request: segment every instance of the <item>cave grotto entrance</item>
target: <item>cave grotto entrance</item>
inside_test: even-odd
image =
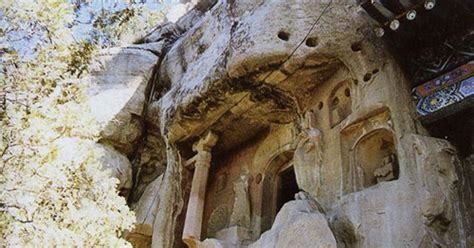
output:
[[[286,150],[273,157],[270,161],[265,172],[263,182],[261,208],[261,233],[262,233],[270,229],[274,221],[277,214],[285,203],[294,199],[294,195],[300,191],[296,179],[293,163],[293,150]]]
[[[293,164],[291,163],[286,166],[278,172],[275,182],[276,186],[275,192],[276,196],[275,209],[275,214],[273,218],[274,219],[276,215],[280,210],[284,204],[294,199],[294,195],[300,191],[298,187],[294,170]]]

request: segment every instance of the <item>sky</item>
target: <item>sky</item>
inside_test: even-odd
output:
[[[76,21],[75,25],[71,26],[72,32],[75,40],[78,41],[83,39],[86,40],[90,39],[91,35],[93,17],[100,13],[102,10],[113,11],[121,10],[127,7],[126,1],[112,0],[87,0],[82,3],[81,7],[76,13]],[[149,0],[144,3],[137,3],[133,6],[141,7],[153,11],[158,11],[165,9],[167,14],[165,20],[173,22],[177,21],[186,11],[189,7],[191,3],[185,4],[178,0]],[[25,58],[33,56],[35,53],[33,49],[38,43],[38,39],[36,39],[34,35],[27,39],[16,39],[16,37],[22,37],[26,34],[10,32],[9,37],[0,37],[0,49],[11,47],[18,52],[20,56]],[[0,27],[8,25],[8,21],[0,14]],[[76,2],[72,0],[66,0],[70,3]],[[9,42],[7,41],[15,40],[15,42]],[[140,0],[135,0],[136,2],[140,2]],[[196,2],[194,1],[186,1],[189,2]]]
[[[73,32],[76,39],[83,39],[88,37],[88,33],[91,29],[91,21],[94,15],[98,14],[103,9],[110,11],[118,11],[123,9],[127,7],[127,3],[125,1],[111,0],[97,0],[86,2],[82,5],[77,14],[78,24],[73,28]],[[152,1],[148,1],[142,4],[140,3],[134,4],[138,6],[142,6],[147,9],[157,11],[164,9],[168,9],[170,13],[166,16],[169,21],[176,21],[181,15],[177,12],[185,6],[177,0],[164,0],[160,1],[154,0]],[[136,0],[136,2],[141,2],[138,0]]]

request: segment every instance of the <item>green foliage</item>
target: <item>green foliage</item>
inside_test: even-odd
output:
[[[83,40],[79,42],[71,45],[69,48],[71,52],[70,60],[67,66],[67,72],[78,77],[80,77],[84,73],[88,73],[88,66],[92,59],[92,55],[96,48],[92,43]]]
[[[103,43],[106,45],[114,45],[119,38],[121,33],[123,32],[126,25],[136,14],[136,10],[133,8],[125,8],[125,9],[113,12],[114,11],[102,10],[93,22],[94,31],[92,34],[93,39],[99,43]]]
[[[88,65],[96,53],[98,47],[117,43],[120,37],[131,30],[142,30],[152,25],[146,21],[140,9],[128,8],[116,13],[104,13],[94,21],[95,29],[109,40],[104,43],[95,40],[75,42],[71,29],[74,24],[74,6],[62,0],[3,0],[0,4],[0,62],[0,156],[0,236],[0,246],[20,246],[78,246],[82,247],[105,246],[125,246],[130,245],[120,237],[123,232],[133,227],[134,217],[123,198],[119,196],[116,187],[118,180],[111,177],[111,172],[103,169],[107,167],[104,161],[98,159],[102,154],[94,145],[99,138],[101,127],[90,113],[86,100]]]
[[[94,43],[102,47],[119,45],[121,40],[125,40],[125,42],[131,42],[139,36],[142,36],[153,27],[157,25],[165,16],[164,11],[154,11],[146,8],[142,5],[138,4],[139,5],[129,5],[125,8],[120,10],[112,10],[102,9],[97,16],[93,19],[92,26],[91,36]]]

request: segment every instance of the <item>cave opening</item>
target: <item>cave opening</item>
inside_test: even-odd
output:
[[[277,194],[276,209],[275,213],[278,213],[285,203],[294,200],[294,195],[299,192],[299,189],[297,183],[293,165],[288,166],[290,167],[285,168],[278,173],[277,186]]]

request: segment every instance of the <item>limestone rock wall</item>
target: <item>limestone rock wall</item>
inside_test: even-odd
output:
[[[205,132],[212,131],[220,137],[212,151],[212,159],[204,202],[202,242],[197,241],[197,247],[284,247],[288,246],[353,247],[468,247],[472,221],[468,220],[470,194],[457,187],[462,167],[454,147],[446,141],[429,137],[429,133],[416,120],[410,96],[410,86],[398,64],[382,41],[374,36],[367,24],[358,13],[357,1],[202,1],[178,22],[164,24],[142,39],[141,44],[104,51],[93,78],[99,84],[90,91],[92,108],[105,125],[101,141],[128,157],[132,173],[126,178],[132,183],[129,201],[138,215],[137,228],[126,236],[137,247],[185,247],[181,241],[193,171],[184,165],[194,156],[193,145]],[[289,168],[294,170],[296,189],[307,192],[307,198],[288,202],[281,209],[276,205],[281,197],[282,173]]]
[[[127,155],[131,155],[134,151],[136,145],[142,134],[142,121],[147,95],[150,90],[150,86],[149,81],[151,80],[153,68],[158,61],[158,56],[155,54],[154,49],[160,50],[160,44],[148,44],[146,47],[134,46],[119,48],[112,48],[101,52],[93,65],[91,75],[92,87],[89,91],[89,103],[91,107],[92,113],[101,124],[105,126],[101,134],[102,139],[101,142],[110,144],[120,151]]]
[[[267,247],[306,247],[310,246],[317,247],[337,247],[335,237],[330,229],[324,214],[318,212],[317,208],[311,200],[305,199],[297,199],[297,200],[286,203],[276,217],[275,221],[271,229],[263,234],[258,241],[248,246],[252,248]]]

